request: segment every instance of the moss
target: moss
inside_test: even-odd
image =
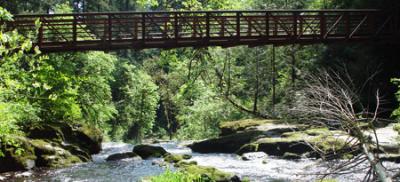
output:
[[[309,140],[310,143],[317,147],[321,150],[328,152],[329,151],[334,151],[348,147],[349,147],[343,139],[337,138],[330,135],[322,135],[313,138]]]
[[[87,126],[88,125],[83,125],[77,129],[81,132],[88,136],[91,140],[96,141],[99,143],[101,143],[103,140],[103,136],[101,130],[97,129],[98,128]]]
[[[329,134],[331,133],[328,128],[310,128],[312,129],[308,129],[303,132],[306,133],[308,135],[314,136],[323,135]]]
[[[36,164],[40,167],[58,168],[72,165],[73,164],[82,162],[82,161],[78,156],[72,155],[69,151],[43,140],[39,139],[34,139],[36,140],[31,140],[31,143],[35,149],[35,152],[37,157]]]
[[[33,147],[27,138],[23,137],[8,136],[7,138],[0,138],[0,149],[3,155],[4,156],[0,156],[0,164],[7,164],[5,165],[0,165],[0,172],[4,172],[22,170],[30,169],[34,167],[36,158],[35,152]]]
[[[245,132],[237,133],[222,137],[203,141],[194,143],[188,146],[195,152],[206,153],[233,153],[240,149],[243,145],[250,143],[255,139],[264,135],[265,134],[261,131],[247,131]]]
[[[190,174],[197,176],[206,176],[212,180],[215,181],[230,181],[230,179],[234,176],[233,174],[224,172],[212,167],[201,166],[195,165],[185,165],[187,166],[182,166],[182,170]]]
[[[256,119],[248,119],[244,120],[240,120],[236,121],[224,122],[220,124],[221,135],[227,135],[239,132],[240,131],[242,131],[250,127],[253,127],[271,123],[279,123],[279,121],[278,120],[274,120]]]
[[[399,133],[400,136],[400,123],[396,124],[393,126],[393,129]]]
[[[298,131],[286,132],[281,135],[281,137],[267,137],[261,138],[249,144],[244,145],[235,153],[242,154],[248,152],[253,152],[262,151],[270,155],[283,156],[287,153],[295,154],[297,156],[291,155],[285,157],[292,158],[299,158],[299,156],[308,153],[313,154],[312,156],[316,157],[312,146],[313,146],[327,153],[334,152],[343,149],[348,149],[351,147],[340,137],[336,137],[335,134],[344,134],[340,131],[331,131],[326,128],[312,128],[302,131]],[[339,157],[352,157],[352,154],[347,156],[336,156]]]
[[[183,160],[186,160],[192,158],[192,156],[187,154],[182,154],[184,155],[178,154],[168,154],[164,156],[164,161],[170,163],[177,163]]]
[[[165,156],[164,157],[164,161],[171,163],[176,163],[183,160],[183,156],[181,155],[173,154],[169,154]]]
[[[301,156],[300,155],[289,152],[285,152],[282,158],[284,159],[291,160],[301,159]]]
[[[197,165],[197,162],[195,161],[180,161],[176,163],[175,162],[174,167],[179,167],[191,165]]]

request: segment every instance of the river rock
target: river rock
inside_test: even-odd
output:
[[[144,159],[151,158],[149,157],[153,157],[157,158],[162,157],[167,154],[166,150],[163,148],[159,146],[145,145],[136,145],[133,150],[134,154],[135,153]]]
[[[301,156],[297,154],[289,152],[285,152],[282,157],[283,159],[290,160],[296,160],[301,159]]]
[[[273,123],[274,121],[275,120],[256,119],[246,119],[244,120],[233,121],[227,122],[222,122],[219,126],[220,132],[221,130],[220,136],[225,136],[241,132],[248,130],[253,128],[254,129],[259,126],[270,123]]]
[[[311,157],[321,157],[315,152],[314,148],[317,148],[321,151],[323,151],[328,154],[333,152],[338,149],[345,150],[354,151],[354,154],[356,154],[357,150],[350,149],[350,144],[346,144],[346,142],[341,138],[346,138],[342,132],[338,131],[330,131],[324,127],[320,129],[310,129],[303,131],[288,132],[283,134],[279,137],[264,137],[243,146],[236,153],[240,155],[244,153],[260,151],[264,152],[269,155],[280,156],[284,156],[286,153],[300,156],[306,154]],[[338,158],[345,156],[334,156]]]
[[[128,152],[124,153],[121,153],[113,154],[107,157],[106,161],[115,161],[124,159],[133,158],[137,159],[141,159],[136,153],[132,152]]]
[[[0,157],[0,172],[27,170],[31,169],[35,166],[35,162],[37,158],[35,154],[34,148],[26,137],[15,137],[9,136],[5,139],[1,140],[0,146],[0,150],[3,156]]]
[[[27,137],[33,139],[37,139],[50,140],[61,145],[61,144],[74,145],[78,147],[89,154],[98,154],[101,150],[102,136],[101,131],[96,128],[85,125],[79,124],[71,124],[64,122],[50,122],[44,123],[34,124],[31,126],[25,128],[25,132],[27,133]]]
[[[242,146],[250,142],[256,138],[263,134],[263,132],[257,131],[247,131],[249,132],[244,132],[232,134],[227,136],[224,136],[217,138],[206,140],[199,142],[194,143],[189,145],[188,147],[192,149],[194,152],[205,153],[233,153],[240,149]]]
[[[183,160],[187,160],[192,158],[192,156],[187,154],[168,154],[164,156],[164,161],[171,163],[177,163]]]
[[[246,153],[242,154],[241,159],[246,161],[258,159],[262,159],[268,156],[267,155],[267,154],[263,152],[249,152],[251,153]]]
[[[63,122],[43,122],[38,123],[33,123],[27,126],[21,126],[22,130],[26,133],[26,137],[14,137],[10,145],[2,139],[0,142],[0,148],[4,156],[0,158],[0,172],[26,170],[35,167],[46,167],[55,168],[68,166],[77,163],[89,161],[91,160],[91,154],[98,153],[101,149],[102,136],[101,132],[93,127],[79,124],[74,124]]]
[[[56,145],[51,143],[49,143],[43,140],[36,139],[30,141],[33,146],[35,149],[35,155],[37,156],[36,165],[42,167],[56,168],[69,166],[73,164],[83,162],[80,158],[72,154],[67,150]]]
[[[388,161],[398,163],[400,163],[400,154],[382,154],[384,155],[380,155],[380,159],[383,161]]]

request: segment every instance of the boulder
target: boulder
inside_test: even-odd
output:
[[[159,146],[145,145],[136,145],[133,150],[134,154],[135,153],[144,159],[151,158],[149,157],[153,157],[157,158],[162,157],[167,154],[166,150],[163,148]]]
[[[253,140],[263,135],[263,132],[257,131],[249,131],[245,132],[237,133],[212,139],[202,141],[191,144],[187,147],[191,148],[194,152],[205,153],[233,153],[240,149],[243,145],[250,143]]]
[[[396,163],[400,163],[400,154],[382,154],[384,155],[380,155],[380,159],[383,161],[388,161]]]
[[[174,167],[180,168],[179,167],[183,166],[192,165],[197,165],[198,164],[197,161],[180,161],[176,163],[175,162]]]
[[[263,138],[261,139],[256,141],[256,142],[249,144],[247,144],[240,148],[236,153],[240,155],[244,153],[261,151],[269,155],[280,156],[282,156],[285,152],[289,152],[297,154],[302,154],[304,153],[313,151],[313,149],[308,145],[301,140],[297,141],[277,140],[272,138]]]
[[[74,136],[75,136],[72,140],[74,144],[76,144],[81,148],[85,150],[90,154],[95,154],[99,153],[102,149],[102,144],[103,138],[102,133],[99,129],[85,125],[81,125],[81,126],[76,128],[74,131]]]
[[[177,163],[183,160],[186,160],[192,158],[192,156],[187,154],[168,154],[164,156],[164,161],[168,162],[169,163]]]
[[[101,149],[102,136],[100,130],[83,125],[79,125],[63,122],[39,122],[24,126],[21,127],[24,133],[26,133],[26,137],[13,137],[12,140],[0,140],[0,148],[1,152],[4,156],[0,157],[0,172],[10,171],[14,171],[30,169],[34,167],[44,167],[55,168],[68,166],[77,163],[89,161],[91,160],[91,154],[98,153]]]
[[[283,159],[290,160],[296,160],[301,159],[301,156],[297,154],[288,152],[285,152],[282,157]]]
[[[72,124],[64,122],[49,122],[45,123],[37,123],[25,128],[25,133],[27,133],[27,137],[33,139],[41,139],[51,141],[60,145],[66,145],[64,146],[72,145],[76,146],[83,151],[89,154],[96,154],[101,151],[102,135],[101,131],[94,127],[90,127],[86,125],[76,124]]]
[[[0,139],[0,172],[18,171],[23,170],[27,170],[31,169],[35,166],[35,162],[37,158],[33,147],[27,138],[23,137],[12,137],[8,136],[8,137]]]
[[[321,129],[311,129],[303,131],[288,132],[284,133],[279,137],[267,137],[261,138],[248,144],[243,145],[236,153],[240,155],[244,153],[262,151],[269,155],[282,156],[286,153],[289,153],[297,155],[310,154],[307,156],[314,157],[319,157],[313,148],[317,148],[321,151],[323,151],[326,153],[331,153],[339,149],[348,149],[349,151],[353,151],[349,146],[342,138],[342,132],[338,131],[330,131],[325,128]],[[344,157],[342,156],[334,156],[337,157]]]
[[[141,159],[136,153],[132,152],[127,152],[125,153],[121,153],[113,154],[107,157],[106,161],[115,161],[124,159],[133,158]]]
[[[255,119],[246,119],[244,120],[233,121],[227,122],[222,122],[219,126],[220,132],[221,130],[220,136],[225,136],[233,134],[254,128],[261,125],[266,124],[274,123],[275,121],[275,120]]]
[[[36,163],[37,166],[40,167],[56,168],[69,166],[76,163],[84,162],[77,156],[72,154],[67,150],[51,143],[49,143],[43,140],[36,139],[30,141],[35,151],[35,155],[37,156]]]

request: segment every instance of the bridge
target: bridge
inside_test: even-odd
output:
[[[221,46],[226,47],[241,45],[254,46],[272,44],[276,45],[295,44],[308,44],[338,42],[355,42],[373,40],[383,40],[387,41],[398,40],[399,30],[399,16],[378,10],[370,9],[360,9],[356,10],[282,10],[260,11],[188,11],[166,12],[133,12],[99,13],[53,14],[23,15],[16,15],[13,22],[6,23],[9,29],[16,29],[21,32],[35,31],[35,21],[40,20],[41,24],[38,30],[37,38],[33,41],[44,52],[76,51],[89,50],[102,50],[106,51],[120,49],[170,48],[189,47]]]

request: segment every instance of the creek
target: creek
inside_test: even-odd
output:
[[[234,154],[204,154],[194,153],[188,148],[181,144],[173,142],[159,144],[169,152],[175,154],[189,154],[193,156],[192,160],[196,161],[199,165],[216,167],[221,170],[234,173],[243,179],[247,179],[257,182],[275,182],[298,181],[315,181],[317,172],[327,172],[329,163],[314,159],[288,160],[281,159],[271,156],[261,158],[255,153],[251,156],[251,160],[243,161],[241,157]],[[132,151],[133,145],[122,143],[103,143],[103,150],[98,154],[93,156],[93,162],[84,163],[61,169],[51,170],[39,170],[30,172],[18,173],[12,174],[17,176],[10,181],[31,181],[82,182],[89,182],[93,181],[100,182],[115,182],[138,181],[143,177],[162,174],[168,167],[161,167],[155,163],[159,163],[163,159],[135,160],[129,159],[107,162],[105,159],[112,154]],[[345,174],[335,177],[339,181],[350,182],[363,180],[365,170],[360,170],[367,164],[361,164],[353,168],[356,171],[349,174]],[[393,163],[385,163],[386,167],[399,169],[400,165]],[[172,166],[169,170],[175,170]]]

